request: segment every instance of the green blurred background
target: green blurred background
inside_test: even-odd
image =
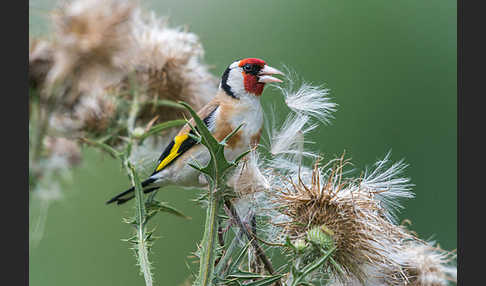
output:
[[[241,57],[259,57],[278,68],[285,64],[293,68],[306,80],[326,84],[339,108],[331,125],[320,128],[312,136],[319,151],[329,155],[340,155],[344,149],[356,168],[361,169],[381,158],[391,149],[394,162],[404,157],[410,167],[405,171],[415,185],[416,198],[406,202],[399,219],[410,219],[414,230],[423,238],[437,240],[444,249],[455,249],[457,244],[456,197],[457,193],[456,56],[456,1],[449,0],[351,1],[156,1],[142,2],[145,7],[155,10],[158,15],[169,15],[173,25],[186,25],[199,36],[206,50],[206,62],[214,67],[213,73],[219,76],[229,63]],[[133,210],[129,205],[121,207],[104,206],[106,199],[129,185],[128,179],[118,162],[94,150],[85,150],[86,156],[83,166],[76,170],[71,183],[64,186],[65,199],[50,206],[43,240],[29,252],[29,267],[30,285],[144,285],[132,253],[121,239],[129,237],[131,230],[120,218],[132,216]],[[204,211],[192,201],[197,196],[194,191],[172,189],[158,193],[159,198],[172,204],[194,219],[189,221],[162,215],[157,216],[157,235],[162,236],[155,244],[152,257],[157,285],[179,285],[197,268],[189,257],[202,235]],[[29,35],[47,34],[46,16],[54,1],[30,1]],[[282,107],[282,98],[269,88],[262,97],[265,108],[273,101]],[[283,117],[286,111],[283,107],[279,116]],[[35,203],[30,203],[35,217]]]

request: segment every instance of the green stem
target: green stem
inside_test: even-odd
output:
[[[43,144],[43,140],[48,130],[50,117],[52,112],[55,108],[56,104],[54,100],[54,95],[51,94],[48,98],[47,102],[43,103],[41,100],[37,100],[36,105],[36,123],[38,126],[36,134],[35,132],[34,146],[33,151],[32,162],[37,162],[40,158],[42,150]],[[45,106],[45,108],[42,107]]]
[[[137,243],[137,253],[140,270],[144,277],[146,286],[153,286],[153,281],[150,262],[148,258],[148,247],[146,237],[146,223],[146,213],[143,193],[140,181],[138,176],[133,166],[128,161],[126,165],[129,172],[131,178],[132,184],[135,188],[136,212]]]
[[[209,201],[205,224],[205,230],[201,246],[201,252],[199,273],[198,278],[195,283],[195,285],[200,286],[213,285],[215,256],[215,251],[217,242],[218,220],[218,213],[222,202],[219,190],[216,188],[210,188]]]

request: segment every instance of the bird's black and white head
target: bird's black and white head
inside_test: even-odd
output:
[[[260,96],[266,83],[278,82],[282,82],[281,80],[271,76],[276,74],[283,75],[281,71],[267,65],[263,60],[255,58],[245,58],[247,59],[238,60],[229,65],[222,76],[220,87],[230,96],[236,98],[240,98],[243,96]]]

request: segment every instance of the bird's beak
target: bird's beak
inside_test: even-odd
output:
[[[264,83],[268,83],[277,82],[281,83],[283,81],[279,79],[271,76],[272,75],[278,74],[279,75],[284,75],[284,73],[274,68],[267,65],[265,65],[263,69],[261,69],[258,75],[259,75],[259,80],[257,81]]]

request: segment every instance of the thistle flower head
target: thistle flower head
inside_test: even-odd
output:
[[[80,129],[87,132],[100,133],[104,132],[110,125],[116,114],[116,110],[117,104],[114,98],[109,96],[98,90],[99,91],[93,91],[91,94],[82,96],[79,101],[74,110],[74,118],[78,120],[80,124]]]
[[[146,105],[141,112],[141,117],[152,118],[157,114],[160,120],[167,120],[181,117],[181,110],[166,106],[156,104],[157,100],[185,101],[197,110],[203,107],[216,94],[217,86],[217,79],[209,73],[208,68],[203,62],[204,51],[197,35],[186,31],[180,27],[170,28],[164,18],[158,18],[153,14],[146,14],[138,9],[134,15],[131,32],[136,50],[136,56],[125,63],[128,68],[134,71],[138,86],[141,87],[144,100],[155,103]],[[127,76],[122,84],[129,84]]]
[[[284,235],[289,237],[293,240],[305,238],[316,227],[324,226],[329,232],[333,242],[337,248],[333,256],[340,268],[333,264],[325,265],[331,269],[331,273],[343,281],[352,277],[360,281],[367,280],[366,265],[377,265],[381,268],[400,273],[400,263],[395,259],[398,248],[402,241],[411,238],[403,229],[389,222],[386,218],[387,209],[383,208],[372,191],[360,187],[359,181],[343,178],[343,168],[348,162],[342,158],[327,172],[323,171],[316,163],[313,170],[311,182],[307,184],[298,178],[291,179],[290,186],[275,193],[274,201],[278,211],[287,217],[287,221],[275,224],[281,227]]]
[[[455,253],[449,252],[433,246],[433,242],[426,243],[413,241],[404,244],[403,251],[403,256],[406,258],[404,264],[410,285],[417,286],[447,286],[451,281],[456,282],[457,278],[457,269],[453,262],[456,256]]]
[[[51,43],[45,40],[35,39],[30,39],[29,46],[29,86],[36,88],[42,88],[46,77],[53,64],[53,48]]]
[[[53,137],[49,136],[44,138],[44,142],[45,148],[47,152],[47,157],[57,157],[62,158],[66,161],[68,166],[73,166],[78,165],[81,161],[81,152],[79,146],[75,141],[60,137]]]
[[[96,82],[106,82],[117,68],[117,58],[120,54],[125,52],[124,56],[128,56],[127,50],[130,46],[129,29],[129,20],[133,12],[134,5],[128,1],[108,0],[99,1],[95,0],[75,0],[67,3],[58,8],[52,16],[55,32],[55,43],[54,64],[48,75],[48,82],[53,83],[76,74],[78,84],[81,90],[89,89]]]

